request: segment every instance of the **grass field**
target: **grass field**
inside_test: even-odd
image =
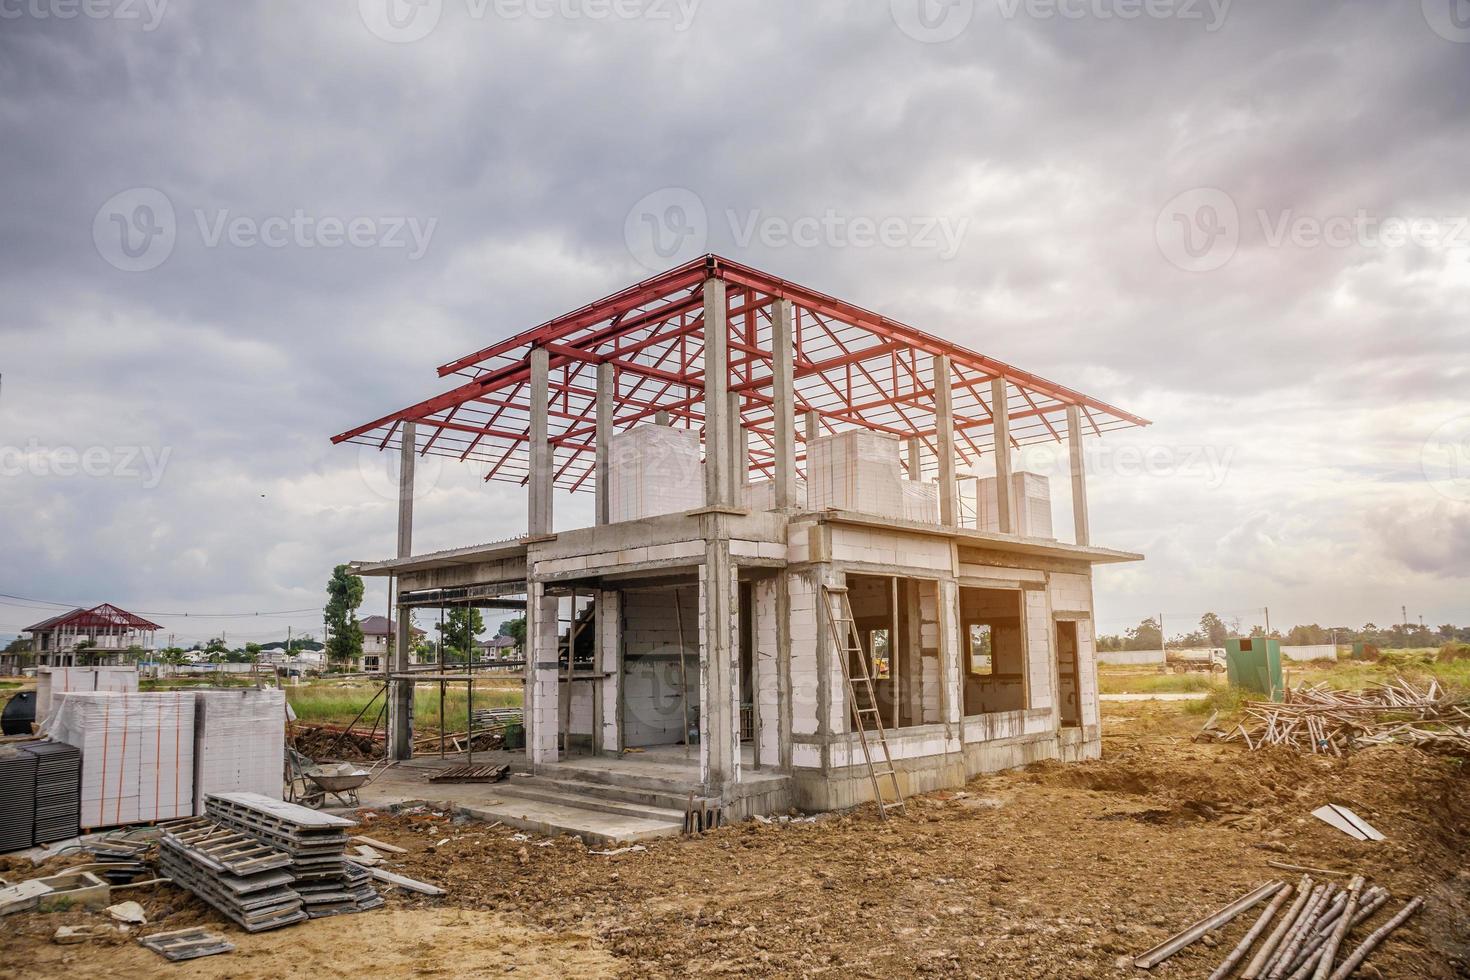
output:
[[[301,722],[346,725],[372,700],[372,704],[358,724],[365,729],[371,728],[384,703],[383,697],[372,698],[382,689],[379,682],[323,680],[285,688],[289,703]],[[474,703],[476,708],[519,707],[522,703],[522,690],[519,678],[476,681]],[[419,684],[415,693],[414,716],[415,727],[421,731],[439,729],[439,687],[433,684]],[[445,716],[448,732],[461,732],[467,730],[468,714],[467,692],[464,684],[447,684],[445,691]]]

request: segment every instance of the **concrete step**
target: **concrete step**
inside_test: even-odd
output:
[[[457,808],[470,816],[488,822],[499,822],[519,829],[549,836],[566,835],[580,836],[587,845],[601,847],[620,846],[643,841],[676,836],[682,833],[682,813],[677,820],[670,821],[610,813],[557,803],[507,796],[494,803],[466,805]]]
[[[559,775],[541,775],[528,779],[518,777],[507,781],[508,785],[533,785],[589,800],[627,804],[648,809],[672,812],[681,820],[688,801],[688,795],[693,786],[670,790],[620,784],[587,781]],[[696,796],[701,794],[695,789]]]
[[[542,766],[537,777],[613,786],[619,789],[632,788],[685,797],[692,790],[698,795],[701,791],[697,770],[684,770],[674,767],[664,767],[670,774],[641,773],[627,768],[618,768],[615,761],[604,765],[581,763],[577,764],[553,763]],[[679,806],[681,813],[684,805],[681,799]]]
[[[529,779],[511,779],[496,787],[498,795],[534,800],[608,813],[682,824],[684,812],[682,803],[678,809],[615,797],[582,792],[576,787],[568,787],[566,781],[544,780],[541,776]],[[587,784],[581,784],[600,790],[611,790],[614,788]]]

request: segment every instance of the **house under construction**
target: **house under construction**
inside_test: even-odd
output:
[[[1084,394],[825,295],[711,254],[442,366],[438,373],[463,380],[440,395],[334,437],[402,454],[397,558],[357,564],[361,575],[390,577],[400,635],[413,608],[465,605],[526,611],[525,715],[528,763],[540,775],[596,766],[603,782],[630,781],[654,759],[735,817],[787,808],[832,809],[872,798],[883,776],[905,794],[960,784],[973,775],[1039,760],[1095,758],[1101,749],[1095,669],[1092,566],[1142,557],[1091,545],[1081,440],[1147,421]],[[414,459],[430,453],[483,464],[487,477],[528,486],[527,533],[512,540],[415,555],[411,549]],[[1011,470],[1014,449],[1047,440],[1069,445],[1073,544],[1055,539],[1047,478]],[[398,635],[389,710],[392,752],[403,759],[413,743],[407,636]],[[552,514],[553,487],[596,494],[594,527],[557,528]]]

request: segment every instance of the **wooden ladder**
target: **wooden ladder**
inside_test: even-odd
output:
[[[854,721],[881,818],[887,820],[889,809],[897,809],[906,816],[906,806],[897,778],[876,698],[866,652],[863,648],[852,611],[847,587],[822,586],[828,614],[827,619],[835,654],[841,662]],[[879,778],[887,778],[891,786],[893,799],[885,802]],[[854,661],[858,664],[858,676],[854,677],[852,665]],[[874,742],[881,758],[875,763]],[[866,701],[859,700],[859,690]]]

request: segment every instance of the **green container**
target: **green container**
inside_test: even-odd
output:
[[[1259,637],[1230,638],[1226,641],[1227,678],[1230,685],[1264,695],[1275,701],[1281,700],[1284,692],[1284,683],[1279,640]]]

